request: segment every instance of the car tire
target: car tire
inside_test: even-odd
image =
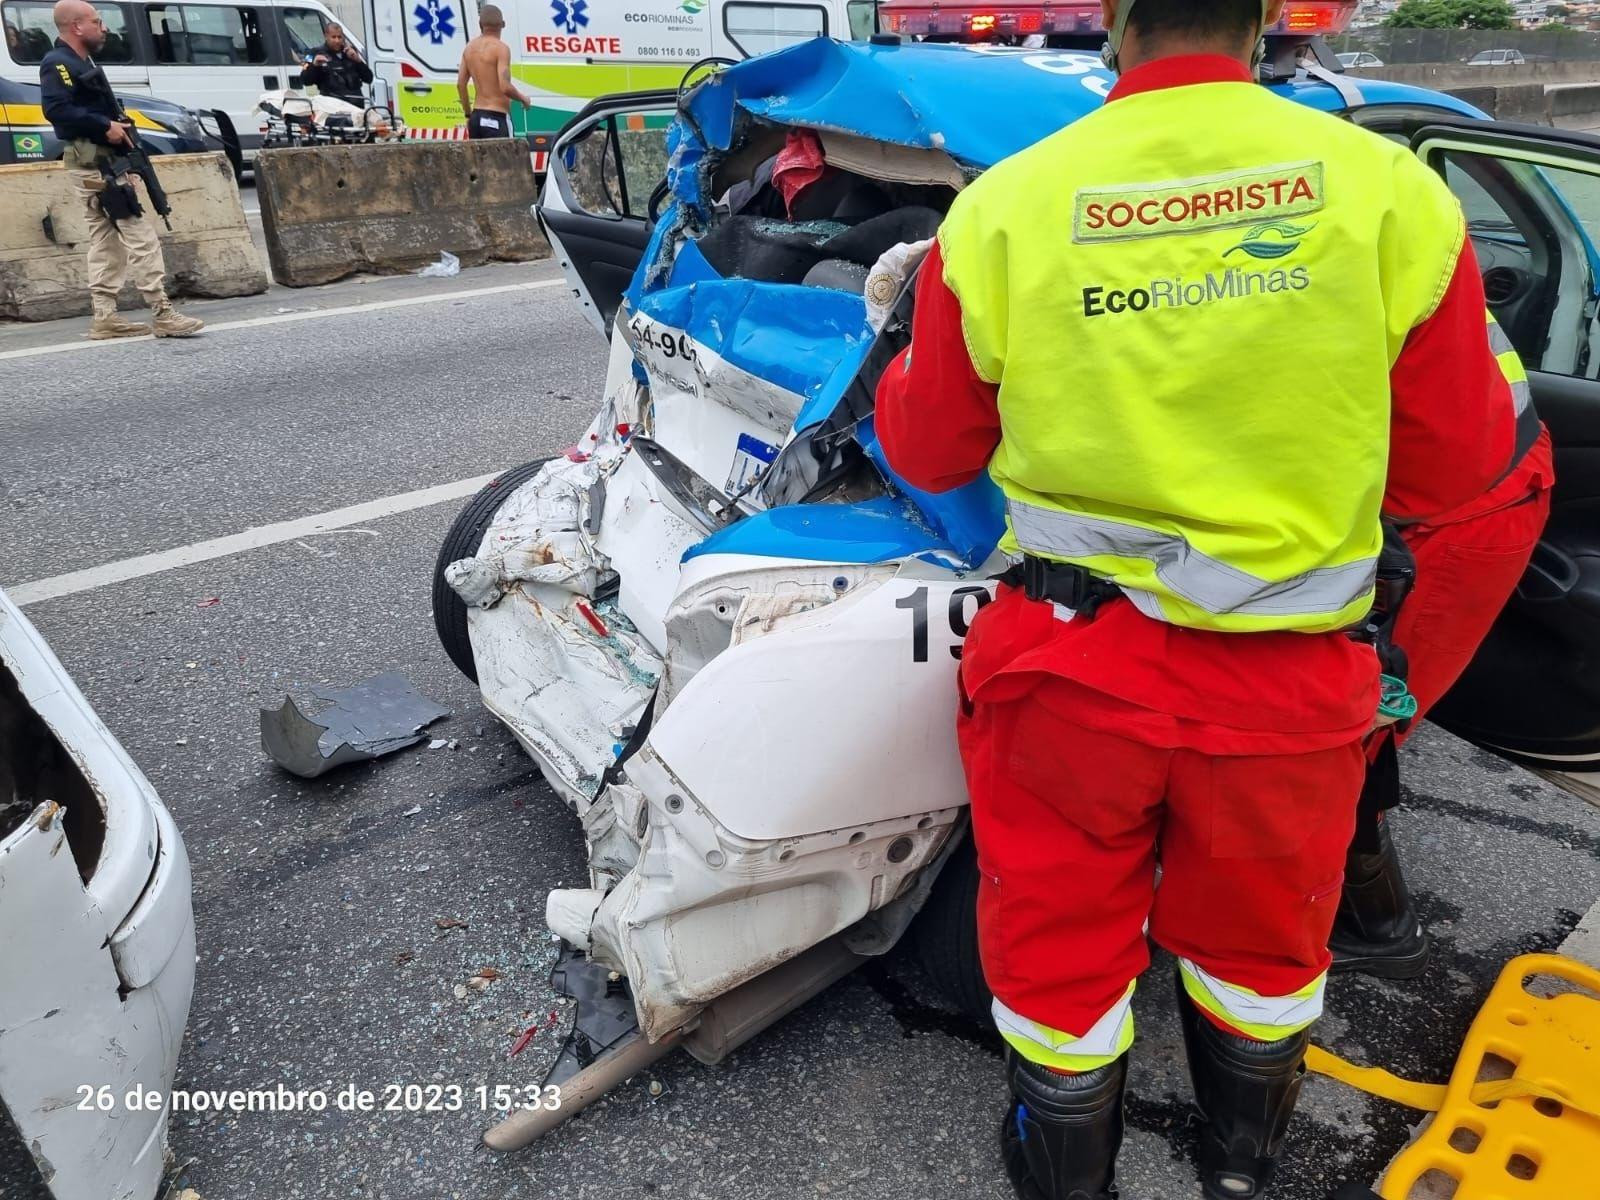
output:
[[[912,928],[913,947],[925,972],[950,1003],[975,1022],[988,1024],[992,996],[983,974],[978,947],[977,900],[979,874],[970,831],[949,856]]]
[[[468,633],[468,608],[445,579],[445,570],[453,562],[476,555],[488,527],[495,514],[517,487],[533,478],[550,459],[541,458],[506,471],[479,491],[455,519],[445,537],[435,563],[432,584],[432,607],[437,636],[447,656],[462,673],[475,683],[478,679]]]

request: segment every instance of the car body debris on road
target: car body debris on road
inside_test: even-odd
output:
[[[310,716],[289,696],[277,710],[261,710],[262,748],[283,768],[303,778],[313,778],[341,765],[370,760],[421,743],[427,726],[450,715],[448,710],[425,699],[400,672],[388,672],[345,689],[313,691],[318,704]],[[447,743],[436,739],[433,748]]]

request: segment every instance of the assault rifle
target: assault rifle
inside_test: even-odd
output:
[[[130,121],[126,127],[130,142],[112,159],[101,162],[99,168],[105,183],[101,196],[102,208],[115,225],[121,220],[140,215],[144,211],[132,183],[118,182],[129,175],[136,175],[143,180],[153,208],[170,230],[170,204],[146,149],[139,141]]]

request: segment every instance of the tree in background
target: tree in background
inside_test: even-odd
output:
[[[1508,0],[1403,0],[1399,7],[1384,20],[1383,25],[1390,28],[1416,28],[1506,30],[1515,28],[1514,12]]]

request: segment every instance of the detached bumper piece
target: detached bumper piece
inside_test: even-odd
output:
[[[564,945],[550,976],[550,983],[556,994],[572,999],[576,1005],[576,1018],[560,1053],[543,1081],[544,1085],[562,1085],[628,1039],[640,1037],[632,995],[626,980],[616,972],[587,959],[582,952]]]
[[[449,715],[450,711],[424,698],[413,684],[398,672],[387,672],[343,690],[314,690],[313,695],[329,704],[309,717],[288,696],[278,710],[262,709],[260,717],[263,750],[281,766],[301,778],[314,778],[347,763],[366,761],[419,743],[426,726]]]

